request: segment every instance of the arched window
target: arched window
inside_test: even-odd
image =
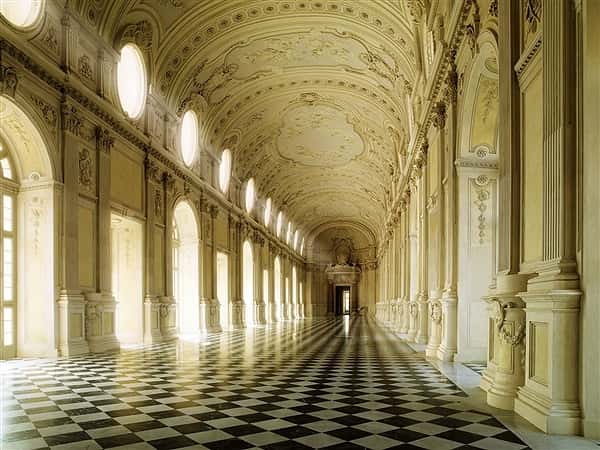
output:
[[[293,245],[293,249],[297,251],[298,250],[299,232],[297,229],[294,234]]]
[[[33,25],[40,16],[42,9],[42,0],[2,0],[0,3],[0,14],[16,27],[24,28]]]
[[[265,205],[264,214],[264,225],[268,227],[270,223],[271,219],[272,203],[271,198],[267,198]]]
[[[185,112],[182,121],[180,135],[182,158],[186,166],[190,167],[196,157],[198,146],[198,121],[196,113],[192,109]]]
[[[288,224],[286,236],[286,244],[290,245],[291,240],[292,236],[292,230],[293,226],[291,221],[289,221]]]
[[[276,311],[275,316],[277,320],[282,320],[282,305],[281,307],[282,300],[281,296],[282,290],[282,277],[280,260],[279,256],[276,256],[274,262],[274,297],[275,309]]]
[[[18,188],[14,178],[13,166],[7,151],[0,142],[0,152],[1,178],[5,179],[0,197],[0,214],[2,226],[0,230],[0,242],[2,277],[0,281],[2,288],[0,292],[0,316],[2,320],[3,333],[0,337],[0,352],[2,358],[16,355],[16,249],[15,241],[16,235],[16,195]]]
[[[281,235],[283,224],[283,213],[280,211],[278,214],[277,218],[276,227],[276,235],[277,237],[281,237]]]
[[[227,191],[229,186],[231,174],[232,162],[231,151],[228,149],[224,149],[221,155],[221,159],[219,167],[219,185],[221,192],[225,194]]]
[[[143,111],[146,99],[147,87],[147,80],[146,71],[142,55],[138,47],[133,44],[127,44],[121,49],[120,56],[120,60],[117,67],[117,83],[119,99],[122,107],[128,117],[135,119],[139,118]]]
[[[250,178],[247,182],[245,193],[245,206],[247,213],[251,213],[253,209],[255,201],[255,186],[254,179]]]
[[[304,255],[305,240],[303,237],[300,245],[300,251],[299,251],[301,255]]]

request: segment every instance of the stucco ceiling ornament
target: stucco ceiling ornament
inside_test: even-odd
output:
[[[126,44],[128,42],[133,42],[142,50],[146,51],[150,50],[152,46],[153,32],[150,22],[146,20],[143,20],[136,23],[128,24],[123,28],[120,41],[122,45]]]
[[[535,34],[538,26],[541,20],[542,12],[542,0],[523,0],[523,7],[525,19],[527,23],[529,33]]]
[[[444,102],[440,101],[434,104],[432,108],[432,123],[437,129],[441,129],[445,128],[446,120],[446,106]]]

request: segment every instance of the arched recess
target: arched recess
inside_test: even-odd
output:
[[[275,316],[278,321],[282,320],[282,277],[281,264],[279,256],[276,256],[274,262],[274,295],[275,311]]]
[[[199,329],[199,250],[199,241],[198,222],[194,210],[188,201],[179,201],[175,207],[173,217],[172,255],[173,259],[173,293],[178,306],[179,317],[178,324],[180,333],[185,334],[197,333]]]
[[[247,239],[243,245],[243,253],[242,257],[243,267],[243,296],[246,326],[254,325],[254,266],[252,245]]]
[[[59,214],[57,210],[53,168],[48,147],[39,129],[22,108],[6,97],[0,96],[0,142],[11,167],[12,175],[1,177],[0,183],[2,224],[1,256],[2,260],[2,304],[0,310],[2,326],[2,359],[16,356],[25,357],[52,356],[57,354],[56,330],[57,326],[55,300],[58,294],[58,279],[55,262],[57,244],[55,240],[55,221]]]
[[[458,343],[457,361],[485,361],[487,356],[487,338],[488,334],[487,305],[483,299],[495,277],[496,269],[496,249],[498,213],[497,203],[498,121],[499,106],[498,95],[498,51],[496,37],[492,30],[483,31],[478,40],[479,52],[474,59],[466,77],[463,98],[460,106],[457,156],[458,192]]]

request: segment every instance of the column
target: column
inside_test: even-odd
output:
[[[576,215],[574,211],[576,203],[576,135],[573,131],[576,118],[576,61],[575,32],[576,26],[573,2],[565,1],[544,2],[542,35],[543,87],[543,199],[542,258],[536,270],[538,276],[528,280],[527,292],[519,295],[526,304],[525,330],[527,337],[525,360],[525,386],[519,389],[514,410],[548,434],[576,434],[580,433],[579,382],[579,303],[581,295],[576,257]]]
[[[229,262],[228,266],[229,270],[229,289],[231,302],[230,307],[230,313],[231,329],[238,329],[244,327],[244,307],[242,295],[242,264],[241,241],[241,223],[235,217],[230,214],[228,220],[230,249]]]
[[[499,95],[499,145],[498,272],[495,287],[491,288],[489,294],[485,299],[489,304],[488,363],[481,380],[480,387],[487,392],[487,402],[492,406],[503,409],[513,409],[517,388],[524,383],[524,364],[523,360],[524,344],[522,339],[506,338],[504,330],[512,329],[514,333],[521,328],[524,321],[523,301],[516,295],[526,289],[528,275],[520,273],[521,215],[521,143],[520,90],[514,68],[520,57],[520,32],[521,2],[517,0],[499,1]]]
[[[175,200],[178,194],[174,188],[174,179],[172,175],[167,176],[167,188],[165,192],[166,197],[163,217],[164,222],[160,223],[161,231],[163,235],[164,248],[163,261],[163,275],[164,283],[162,295],[158,295],[159,319],[159,324],[161,336],[163,340],[173,339],[177,337],[177,324],[176,320],[177,306],[173,293],[173,289],[172,248],[172,242]],[[172,180],[170,185],[168,180]]]
[[[426,141],[420,150],[417,163],[420,169],[420,174],[418,192],[419,192],[418,203],[418,221],[419,225],[418,238],[418,253],[419,261],[418,265],[419,277],[419,290],[417,296],[417,329],[415,337],[415,342],[419,344],[427,344],[428,336],[428,250],[427,245],[428,225],[427,199],[428,185],[427,175],[428,171],[426,158],[428,149]]]
[[[409,255],[409,260],[410,274],[408,295],[409,299],[409,321],[408,330],[406,338],[408,342],[413,342],[417,333],[418,324],[417,323],[418,309],[417,302],[420,289],[420,277],[418,256],[419,226],[418,210],[419,196],[419,191],[417,188],[417,183],[416,176],[413,171],[413,177],[410,181],[410,201],[412,202],[408,207],[409,227],[408,231]],[[413,216],[414,224],[411,223],[411,215]]]
[[[63,214],[62,231],[64,237],[62,253],[61,287],[58,301],[59,323],[59,351],[62,356],[69,356],[89,352],[85,328],[85,304],[84,297],[80,288],[79,277],[79,150],[85,143],[83,132],[83,119],[76,108],[66,101],[62,103],[63,146],[64,157],[63,162],[63,199],[62,210]]]
[[[456,135],[457,123],[457,115],[456,106],[458,77],[454,61],[455,55],[451,54],[451,68],[446,78],[445,94],[446,110],[446,122],[445,133],[447,149],[444,168],[446,182],[443,187],[444,203],[445,244],[444,273],[443,277],[444,283],[441,301],[442,325],[441,342],[437,352],[437,358],[443,361],[452,361],[457,350],[457,305],[458,301],[457,288],[458,240],[457,176],[454,164],[456,159],[457,145]]]
[[[255,313],[255,321],[257,325],[262,325],[266,324],[265,313],[266,305],[263,296],[263,278],[262,274],[263,268],[262,257],[264,242],[264,238],[255,232],[253,236],[253,249],[254,271],[254,291]]]
[[[114,139],[108,130],[97,126],[96,131],[97,165],[96,176],[97,198],[97,251],[96,255],[98,283],[98,288],[96,293],[86,293],[86,329],[90,352],[100,352],[120,348],[115,333],[116,316],[115,318],[116,302],[112,292],[111,232],[111,213],[110,198],[111,168],[110,153],[114,145]]]
[[[405,338],[409,329],[410,314],[409,310],[410,298],[410,258],[409,225],[409,216],[408,203],[410,200],[410,191],[408,191],[403,195],[401,220],[402,226],[402,241],[403,245],[402,260],[402,292],[401,294],[402,316],[399,332]]]

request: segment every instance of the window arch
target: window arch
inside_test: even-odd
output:
[[[247,182],[245,192],[245,207],[247,212],[250,213],[252,212],[255,202],[255,183],[253,178],[250,178]]]
[[[271,221],[272,206],[272,202],[271,198],[267,198],[266,202],[265,203],[264,216],[263,218],[265,226],[267,226],[268,227]]]
[[[219,186],[222,193],[227,193],[229,186],[231,175],[232,164],[232,160],[231,151],[228,149],[223,149],[221,156],[221,160],[219,166]]]
[[[297,251],[298,249],[299,234],[299,230],[296,230],[294,234],[293,243],[293,249]]]
[[[121,58],[117,66],[117,84],[119,100],[123,109],[129,118],[136,119],[140,117],[144,109],[147,92],[147,79],[146,70],[142,53],[136,45],[129,43],[122,47],[120,54]]]
[[[180,132],[181,153],[184,164],[189,167],[193,163],[198,151],[198,119],[196,113],[191,110],[187,110],[183,116]]]
[[[280,211],[277,216],[276,227],[276,235],[277,237],[281,237],[282,230],[283,224],[283,215],[282,211]]]
[[[286,244],[290,245],[292,237],[292,233],[293,225],[291,221],[289,221],[288,224],[286,235]]]

